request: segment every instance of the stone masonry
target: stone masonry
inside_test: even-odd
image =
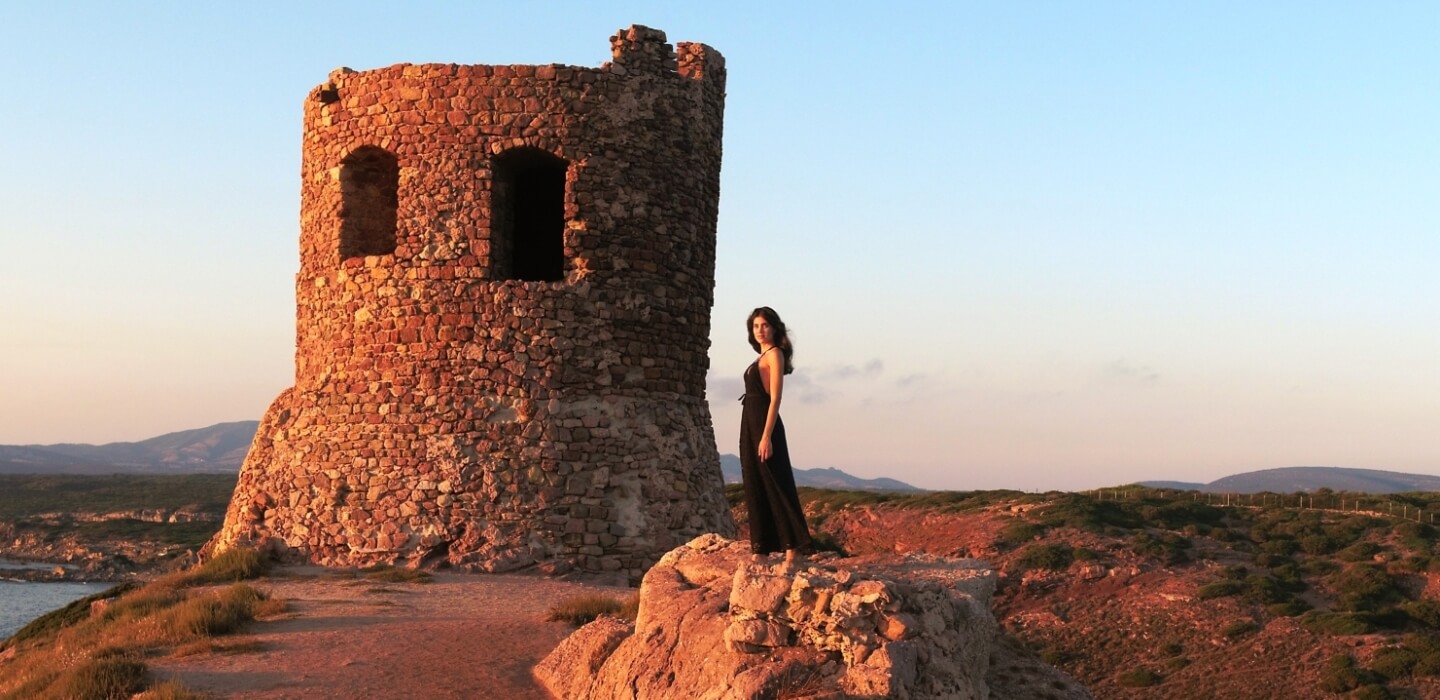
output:
[[[370,71],[336,70],[305,99],[295,381],[268,409],[245,463],[223,527],[209,549],[260,545],[296,559],[328,565],[447,564],[465,569],[617,572],[636,580],[663,553],[706,531],[733,534],[704,390],[712,299],[725,75],[723,56],[705,44],[668,44],[662,32],[636,25],[612,37],[613,60],[601,66],[402,64]]]

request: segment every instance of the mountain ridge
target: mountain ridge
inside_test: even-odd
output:
[[[233,421],[200,428],[174,432],[135,442],[115,442],[103,444],[63,443],[44,445],[0,445],[0,473],[96,474],[121,472],[134,473],[186,473],[238,471],[258,427],[259,421]]]
[[[1440,492],[1440,476],[1395,472],[1383,470],[1324,466],[1295,466],[1265,469],[1229,475],[1208,483],[1198,483],[1171,481],[1147,481],[1138,483],[1147,487],[1222,493],[1289,493],[1310,492],[1326,489],[1356,493],[1384,494],[1419,491],[1426,492]]]

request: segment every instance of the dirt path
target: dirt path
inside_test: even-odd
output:
[[[219,698],[261,699],[402,698],[501,698],[505,700],[549,699],[531,676],[530,669],[573,629],[564,623],[544,621],[547,610],[556,602],[584,593],[606,593],[622,599],[634,593],[632,589],[562,581],[519,575],[440,574],[429,584],[397,584],[345,578],[311,569],[295,570],[256,585],[289,602],[289,612],[276,619],[253,623],[243,634],[217,639],[220,644],[248,649],[239,653],[214,653],[146,660],[157,679],[177,678],[191,689]]]

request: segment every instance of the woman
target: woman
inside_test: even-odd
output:
[[[758,554],[767,554],[785,550],[787,560],[793,560],[796,552],[805,553],[812,551],[812,544],[796,489],[783,426],[779,413],[783,391],[784,375],[791,374],[793,349],[784,324],[772,308],[762,307],[754,310],[747,320],[748,341],[760,356],[744,373],[745,391],[740,440],[740,452],[752,551]]]

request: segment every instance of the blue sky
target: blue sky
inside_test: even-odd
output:
[[[1440,8],[1430,3],[580,3],[258,3],[224,7],[193,3],[23,5],[0,14],[0,72],[7,80],[0,120],[0,361],[0,444],[128,441],[224,421],[256,418],[292,380],[301,99],[335,67],[376,68],[399,62],[602,64],[615,30],[641,23],[721,50],[729,71],[710,390],[720,450],[736,450],[738,376],[753,355],[741,332],[750,307],[773,305],[794,330],[798,366],[783,410],[797,465],[892,477],[931,488],[1080,489],[1147,479],[1207,481],[1238,471],[1294,465],[1330,465],[1440,474],[1440,195]]]

